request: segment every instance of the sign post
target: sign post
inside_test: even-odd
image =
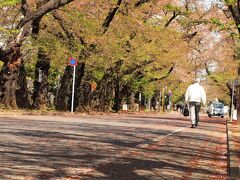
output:
[[[73,66],[73,81],[72,90],[72,94],[71,109],[71,113],[73,113],[74,104],[74,100],[75,86],[75,78],[76,70],[77,60],[73,58],[70,58],[69,61],[69,65],[72,66]]]
[[[40,82],[41,84],[42,80],[42,70],[39,70],[38,78],[38,82]]]

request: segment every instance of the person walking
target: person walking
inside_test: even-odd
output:
[[[199,115],[201,104],[202,102],[204,106],[206,103],[206,94],[204,88],[198,83],[200,83],[200,79],[195,79],[193,83],[187,89],[185,96],[185,100],[189,105],[190,117],[192,124],[191,128],[196,128],[194,127],[198,126],[199,120]]]

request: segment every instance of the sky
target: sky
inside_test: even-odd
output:
[[[212,3],[223,4],[219,1],[221,0],[200,0],[200,2],[202,2],[205,8],[206,7],[208,10],[208,7],[209,9]]]

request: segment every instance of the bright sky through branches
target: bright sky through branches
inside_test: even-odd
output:
[[[202,0],[198,2],[202,2],[203,6],[207,9],[209,9],[210,8],[212,4],[221,4],[223,3],[219,0]]]

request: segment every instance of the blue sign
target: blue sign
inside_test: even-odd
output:
[[[70,58],[69,61],[69,65],[74,66],[78,65],[77,64],[77,60],[73,58]]]

